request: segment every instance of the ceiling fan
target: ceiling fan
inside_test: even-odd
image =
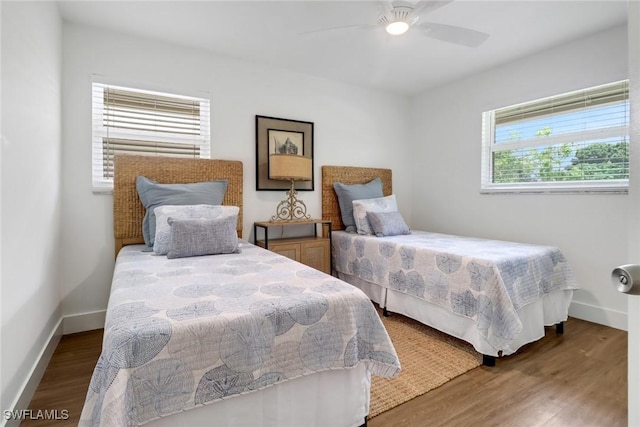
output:
[[[427,37],[450,43],[471,47],[477,47],[487,40],[489,34],[471,29],[450,25],[431,22],[422,22],[421,15],[431,12],[453,2],[454,0],[437,1],[433,0],[423,0],[415,2],[395,0],[393,1],[378,1],[377,3],[381,10],[377,20],[377,24],[371,25],[356,25],[330,29],[332,30],[344,28],[356,28],[377,29],[383,26],[388,33],[395,36],[403,34],[410,30],[417,30]],[[326,31],[325,29],[312,32]]]

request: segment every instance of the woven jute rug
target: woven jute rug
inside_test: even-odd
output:
[[[470,344],[452,337],[398,314],[393,313],[385,317],[378,311],[393,343],[401,363],[401,372],[397,377],[390,379],[375,376],[371,378],[371,394],[369,419],[381,413],[423,394],[480,365],[481,357]]]

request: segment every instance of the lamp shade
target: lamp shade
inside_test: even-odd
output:
[[[310,158],[293,154],[269,154],[269,179],[282,180],[308,181],[312,179],[312,161]]]

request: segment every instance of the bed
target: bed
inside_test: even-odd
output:
[[[332,246],[333,266],[336,276],[363,290],[370,299],[382,307],[386,315],[390,312],[400,313],[441,331],[471,343],[482,356],[484,365],[493,366],[497,357],[513,354],[524,345],[542,338],[545,334],[545,326],[556,325],[557,334],[562,332],[574,290],[578,289],[574,275],[562,252],[554,247],[481,239],[411,230],[410,234],[380,237],[346,232],[334,183],[358,187],[379,177],[385,199],[392,195],[392,173],[390,169],[334,166],[322,166],[322,218],[333,223]]]
[[[239,239],[236,251],[212,255],[173,257],[158,255],[145,249],[141,226],[145,211],[136,192],[136,177],[144,176],[161,183],[193,183],[223,179],[229,182],[221,205],[238,208],[230,229],[237,237],[242,235],[242,163],[238,161],[119,156],[115,160],[114,195],[114,232],[117,256],[106,317],[102,351],[92,376],[80,422],[80,426],[165,426],[188,425],[243,426],[357,426],[365,424],[369,406],[371,374],[394,378],[400,370],[400,361],[369,297],[345,282]],[[172,235],[178,222],[172,219]]]

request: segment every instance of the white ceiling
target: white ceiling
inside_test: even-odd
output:
[[[379,2],[371,1],[235,1],[60,1],[61,16],[66,20],[183,45],[201,48],[226,56],[369,87],[406,94],[413,94],[557,45],[626,23],[626,1],[581,1],[567,0],[545,1],[501,1],[459,0],[421,16],[420,20],[465,27],[491,34],[489,39],[478,48],[470,48],[427,38],[414,26],[403,36],[389,37],[383,28],[365,29],[355,28],[316,32],[315,30],[354,25],[375,24],[380,10]]]

